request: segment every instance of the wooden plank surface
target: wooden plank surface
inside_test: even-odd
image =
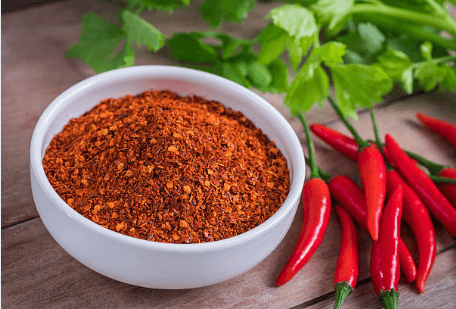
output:
[[[301,216],[299,211],[286,238],[268,258],[247,273],[225,282],[199,289],[171,291],[140,288],[118,282],[97,274],[75,260],[56,244],[39,219],[31,196],[29,174],[29,145],[33,128],[40,114],[55,97],[68,87],[94,73],[80,61],[63,57],[66,49],[78,40],[81,16],[90,10],[111,19],[116,8],[103,2],[70,0],[2,15],[2,240],[2,303],[5,308],[216,308],[331,308],[334,300],[332,282],[340,239],[340,226],[333,213],[323,242],[309,263],[291,282],[280,288],[274,287],[274,280],[290,253],[299,232]],[[377,108],[380,133],[390,132],[404,147],[443,164],[456,166],[456,150],[443,140],[419,125],[414,116],[416,111],[422,111],[456,124],[456,95],[434,92],[397,99],[401,94],[395,94]],[[456,302],[454,290],[456,277],[454,240],[435,222],[439,254],[424,295],[418,295],[413,286],[401,279],[401,308],[414,308],[439,307]],[[153,12],[147,17],[168,35],[178,31],[207,30],[207,25],[199,18],[198,9],[200,1],[171,15]],[[359,280],[363,283],[347,301],[346,308],[381,308],[370,284],[368,263],[371,241],[366,232],[360,231],[360,256],[362,260]],[[319,164],[331,174],[346,174],[359,181],[355,164],[316,140]],[[244,25],[226,24],[221,29],[239,37],[251,38],[266,24],[262,17],[277,3],[259,2]],[[323,109],[314,107],[307,115],[309,122],[320,122],[347,133],[327,103]],[[292,118],[282,103],[280,95],[261,94],[288,119],[300,138],[306,151],[304,136],[298,120]],[[137,64],[175,64],[164,50],[155,55],[140,49]],[[368,113],[361,113],[359,121],[353,123],[366,139],[373,137]],[[403,236],[416,257],[416,247],[410,231],[404,225]]]

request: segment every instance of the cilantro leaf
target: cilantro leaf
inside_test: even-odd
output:
[[[81,60],[90,66],[96,73],[100,73],[109,70],[122,67],[129,66],[134,64],[135,54],[133,50],[126,44],[117,54],[113,54],[120,44],[126,37],[124,31],[119,27],[94,13],[91,12],[84,15],[82,21],[82,31],[77,44],[73,45],[67,50],[66,55],[69,58],[76,58]]]
[[[201,14],[204,20],[208,22],[211,26],[216,28],[220,26],[223,18],[228,22],[242,22],[242,21],[254,7],[256,0],[205,0],[203,4],[199,8]]]
[[[287,48],[290,62],[294,71],[296,71],[300,64],[302,60],[303,56],[303,50],[301,46],[301,42],[300,40],[296,40],[291,37],[288,37],[287,44]]]
[[[331,41],[324,44],[320,47],[320,55],[321,59],[327,66],[331,66],[336,64],[343,63],[343,56],[345,55],[346,51],[346,45],[342,43],[338,42],[333,42]]]
[[[240,68],[240,67],[235,64],[227,62],[226,62],[222,64],[221,76],[222,76],[246,87],[249,88],[251,87],[251,83],[247,80],[244,73]]]
[[[320,0],[310,7],[315,13],[319,22],[325,24],[329,24],[326,30],[330,36],[338,33],[342,28],[345,24],[348,19],[350,14],[350,10],[354,4],[354,0]]]
[[[215,48],[203,43],[201,40],[205,35],[198,33],[192,32],[190,33],[180,33],[174,34],[171,38],[167,39],[166,44],[169,50],[171,57],[176,61],[184,61],[200,63],[214,63],[218,61],[218,57],[217,52]]]
[[[282,93],[287,91],[288,87],[288,79],[289,77],[287,65],[281,60],[280,59],[276,59],[268,65],[268,69],[272,77],[272,80],[269,85],[269,90],[275,92]]]
[[[370,54],[375,54],[379,52],[383,49],[383,44],[385,40],[385,36],[382,34],[378,28],[370,23],[360,23],[358,26],[358,31],[360,35],[361,39],[363,43],[363,48]]]
[[[334,85],[335,92],[339,105],[344,113],[357,120],[356,107],[372,107],[374,104],[382,101],[382,96],[388,93],[392,88],[392,82],[386,73],[379,67],[357,64],[349,64],[345,65],[335,65],[330,67]]]
[[[278,27],[271,23],[262,31],[259,37],[260,47],[259,62],[263,64],[268,64],[281,55],[285,49],[289,38],[289,36],[286,31]]]
[[[127,0],[130,4],[131,7],[138,6],[141,8],[145,8],[149,10],[157,9],[158,10],[162,10],[170,12],[172,12],[180,7],[188,5],[190,0]]]
[[[419,85],[426,91],[429,91],[435,88],[439,80],[439,70],[438,65],[431,61],[427,61],[426,63],[418,67],[415,71],[415,76],[418,80]]]
[[[265,18],[272,18],[274,24],[279,27],[286,31],[290,36],[294,37],[298,40],[304,37],[310,37],[314,35],[318,30],[313,13],[309,10],[299,5],[288,4],[271,10]]]
[[[272,77],[266,65],[260,64],[256,61],[251,61],[248,65],[248,76],[250,80],[251,80],[253,85],[262,91],[266,91],[268,86],[271,82],[272,81]]]
[[[409,57],[405,53],[398,51],[388,50],[383,54],[378,57],[378,65],[391,77],[394,82],[399,82],[404,90],[409,94],[413,92],[413,72],[412,63]]]
[[[156,52],[163,47],[166,36],[157,29],[152,25],[137,15],[132,13],[128,11],[124,11],[121,15],[123,22],[123,29],[127,34],[130,41],[134,41],[140,46],[145,45],[151,50]]]
[[[442,64],[439,68],[439,91],[454,91],[456,88],[456,75],[455,68],[450,66],[446,64]]]
[[[432,52],[433,46],[431,42],[428,41],[420,45],[421,56],[426,60],[431,60],[432,58]]]

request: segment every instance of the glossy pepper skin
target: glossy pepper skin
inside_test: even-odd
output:
[[[400,268],[403,270],[405,266],[406,267],[410,268],[406,271],[403,271],[403,273],[406,278],[407,281],[411,283],[412,282],[416,279],[417,274],[417,270],[416,265],[411,254],[409,250],[403,241],[399,241],[399,254]],[[408,254],[401,254],[401,251],[408,251]]]
[[[391,197],[394,190],[401,185],[403,192],[403,202],[402,219],[407,222],[415,237],[418,250],[418,265],[415,285],[420,293],[424,292],[425,283],[430,273],[436,257],[436,245],[435,230],[428,211],[418,196],[405,181],[396,170],[391,170],[387,172],[387,197]],[[402,258],[401,260],[401,268],[402,266]]]
[[[312,178],[305,183],[302,192],[303,219],[302,226],[297,242],[288,260],[279,275],[276,281],[276,286],[281,286],[290,280],[310,259],[321,243],[323,238],[329,221],[331,210],[331,198],[328,186],[321,178]]]
[[[363,229],[367,231],[367,214],[364,194],[361,188],[350,178],[343,175],[332,177],[328,183],[332,197],[349,213],[354,220],[358,222]],[[402,257],[402,261],[408,261],[409,264],[405,264],[401,265],[401,269],[407,279],[412,281],[416,278],[417,270],[416,265],[412,256],[411,256],[410,252],[405,245],[399,247],[399,253]],[[403,242],[401,238],[399,242]]]
[[[382,155],[376,145],[371,145],[364,148],[358,153],[358,166],[360,173],[362,183],[364,188],[367,208],[367,227],[371,236],[374,241],[378,239],[379,227],[379,223],[383,208],[386,194],[386,166]]]
[[[320,124],[316,123],[310,125],[310,128],[315,135],[335,149],[353,161],[357,161],[358,157],[358,145],[356,140],[341,133],[337,131]]]
[[[400,147],[393,137],[387,134],[385,138],[386,146],[388,150],[388,155],[390,162],[403,177],[409,185],[417,194],[430,212],[444,227],[448,231],[452,237],[456,237],[456,210],[445,196],[441,192],[430,178],[416,165]]]
[[[371,254],[370,271],[373,285],[376,292],[380,297],[383,305],[386,309],[397,308],[398,298],[398,286],[400,275],[399,253],[400,226],[402,211],[402,204],[403,196],[402,187],[398,186],[392,194],[386,205],[381,219],[379,239],[373,242],[371,250]]]
[[[356,285],[358,277],[359,268],[358,238],[355,224],[349,214],[340,206],[336,205],[335,210],[341,224],[342,234],[341,245],[338,257],[334,280],[334,284],[336,292],[336,302],[334,306],[334,309],[340,308],[345,298],[352,292]]]
[[[432,131],[437,134],[449,141],[456,149],[456,126],[455,126],[448,122],[426,115],[422,113],[417,113],[417,117],[421,123],[422,123]]]
[[[437,185],[438,187],[441,191],[450,201],[453,205],[455,208],[456,206],[456,184],[452,184],[438,183]],[[456,168],[446,167],[441,170],[441,171],[438,175],[438,176],[456,179]]]

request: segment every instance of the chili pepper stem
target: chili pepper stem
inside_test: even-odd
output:
[[[342,281],[344,282],[340,282],[335,285],[335,293],[336,301],[333,308],[336,309],[342,308],[341,307],[345,299],[351,294],[354,289],[353,288],[347,281]]]
[[[439,164],[428,160],[425,158],[414,153],[413,153],[406,151],[406,152],[409,156],[410,157],[418,161],[418,162],[426,167],[432,175],[437,175],[446,167],[444,166]]]
[[[358,152],[364,148],[369,146],[368,142],[364,141],[358,133],[350,123],[342,112],[338,105],[336,103],[332,98],[331,96],[328,96],[328,99],[331,105],[338,115],[341,120],[353,136],[355,139],[358,145]]]
[[[309,155],[311,171],[311,178],[321,178],[319,173],[319,169],[316,162],[315,151],[315,150],[311,136],[309,127],[307,123],[303,114],[299,112],[298,116],[304,128],[304,129],[306,136],[307,144],[309,151]]]
[[[398,300],[399,294],[395,289],[390,289],[392,290],[386,291],[382,290],[381,295],[380,293],[380,298],[382,302],[383,307],[386,309],[393,309],[397,308],[398,304]]]
[[[324,170],[319,166],[317,164],[318,171],[321,178],[327,183],[329,182],[332,177],[331,175]],[[310,159],[308,157],[304,156],[306,164],[310,167],[311,167],[310,163]]]
[[[380,151],[382,148],[382,144],[378,129],[378,125],[376,119],[375,111],[374,108],[370,108],[370,114],[373,126],[374,133],[375,137],[375,142]]]

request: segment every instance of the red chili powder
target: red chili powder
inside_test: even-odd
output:
[[[118,99],[106,99],[81,116],[73,119],[52,140],[43,159],[43,166],[51,185],[64,201],[79,213],[102,226],[126,235],[158,242],[177,243],[196,243],[220,240],[241,234],[257,226],[274,214],[284,201],[289,191],[289,173],[286,160],[274,143],[240,112],[226,108],[218,102],[207,100],[197,96],[182,97],[170,91],[152,91],[133,96],[128,95]]]

